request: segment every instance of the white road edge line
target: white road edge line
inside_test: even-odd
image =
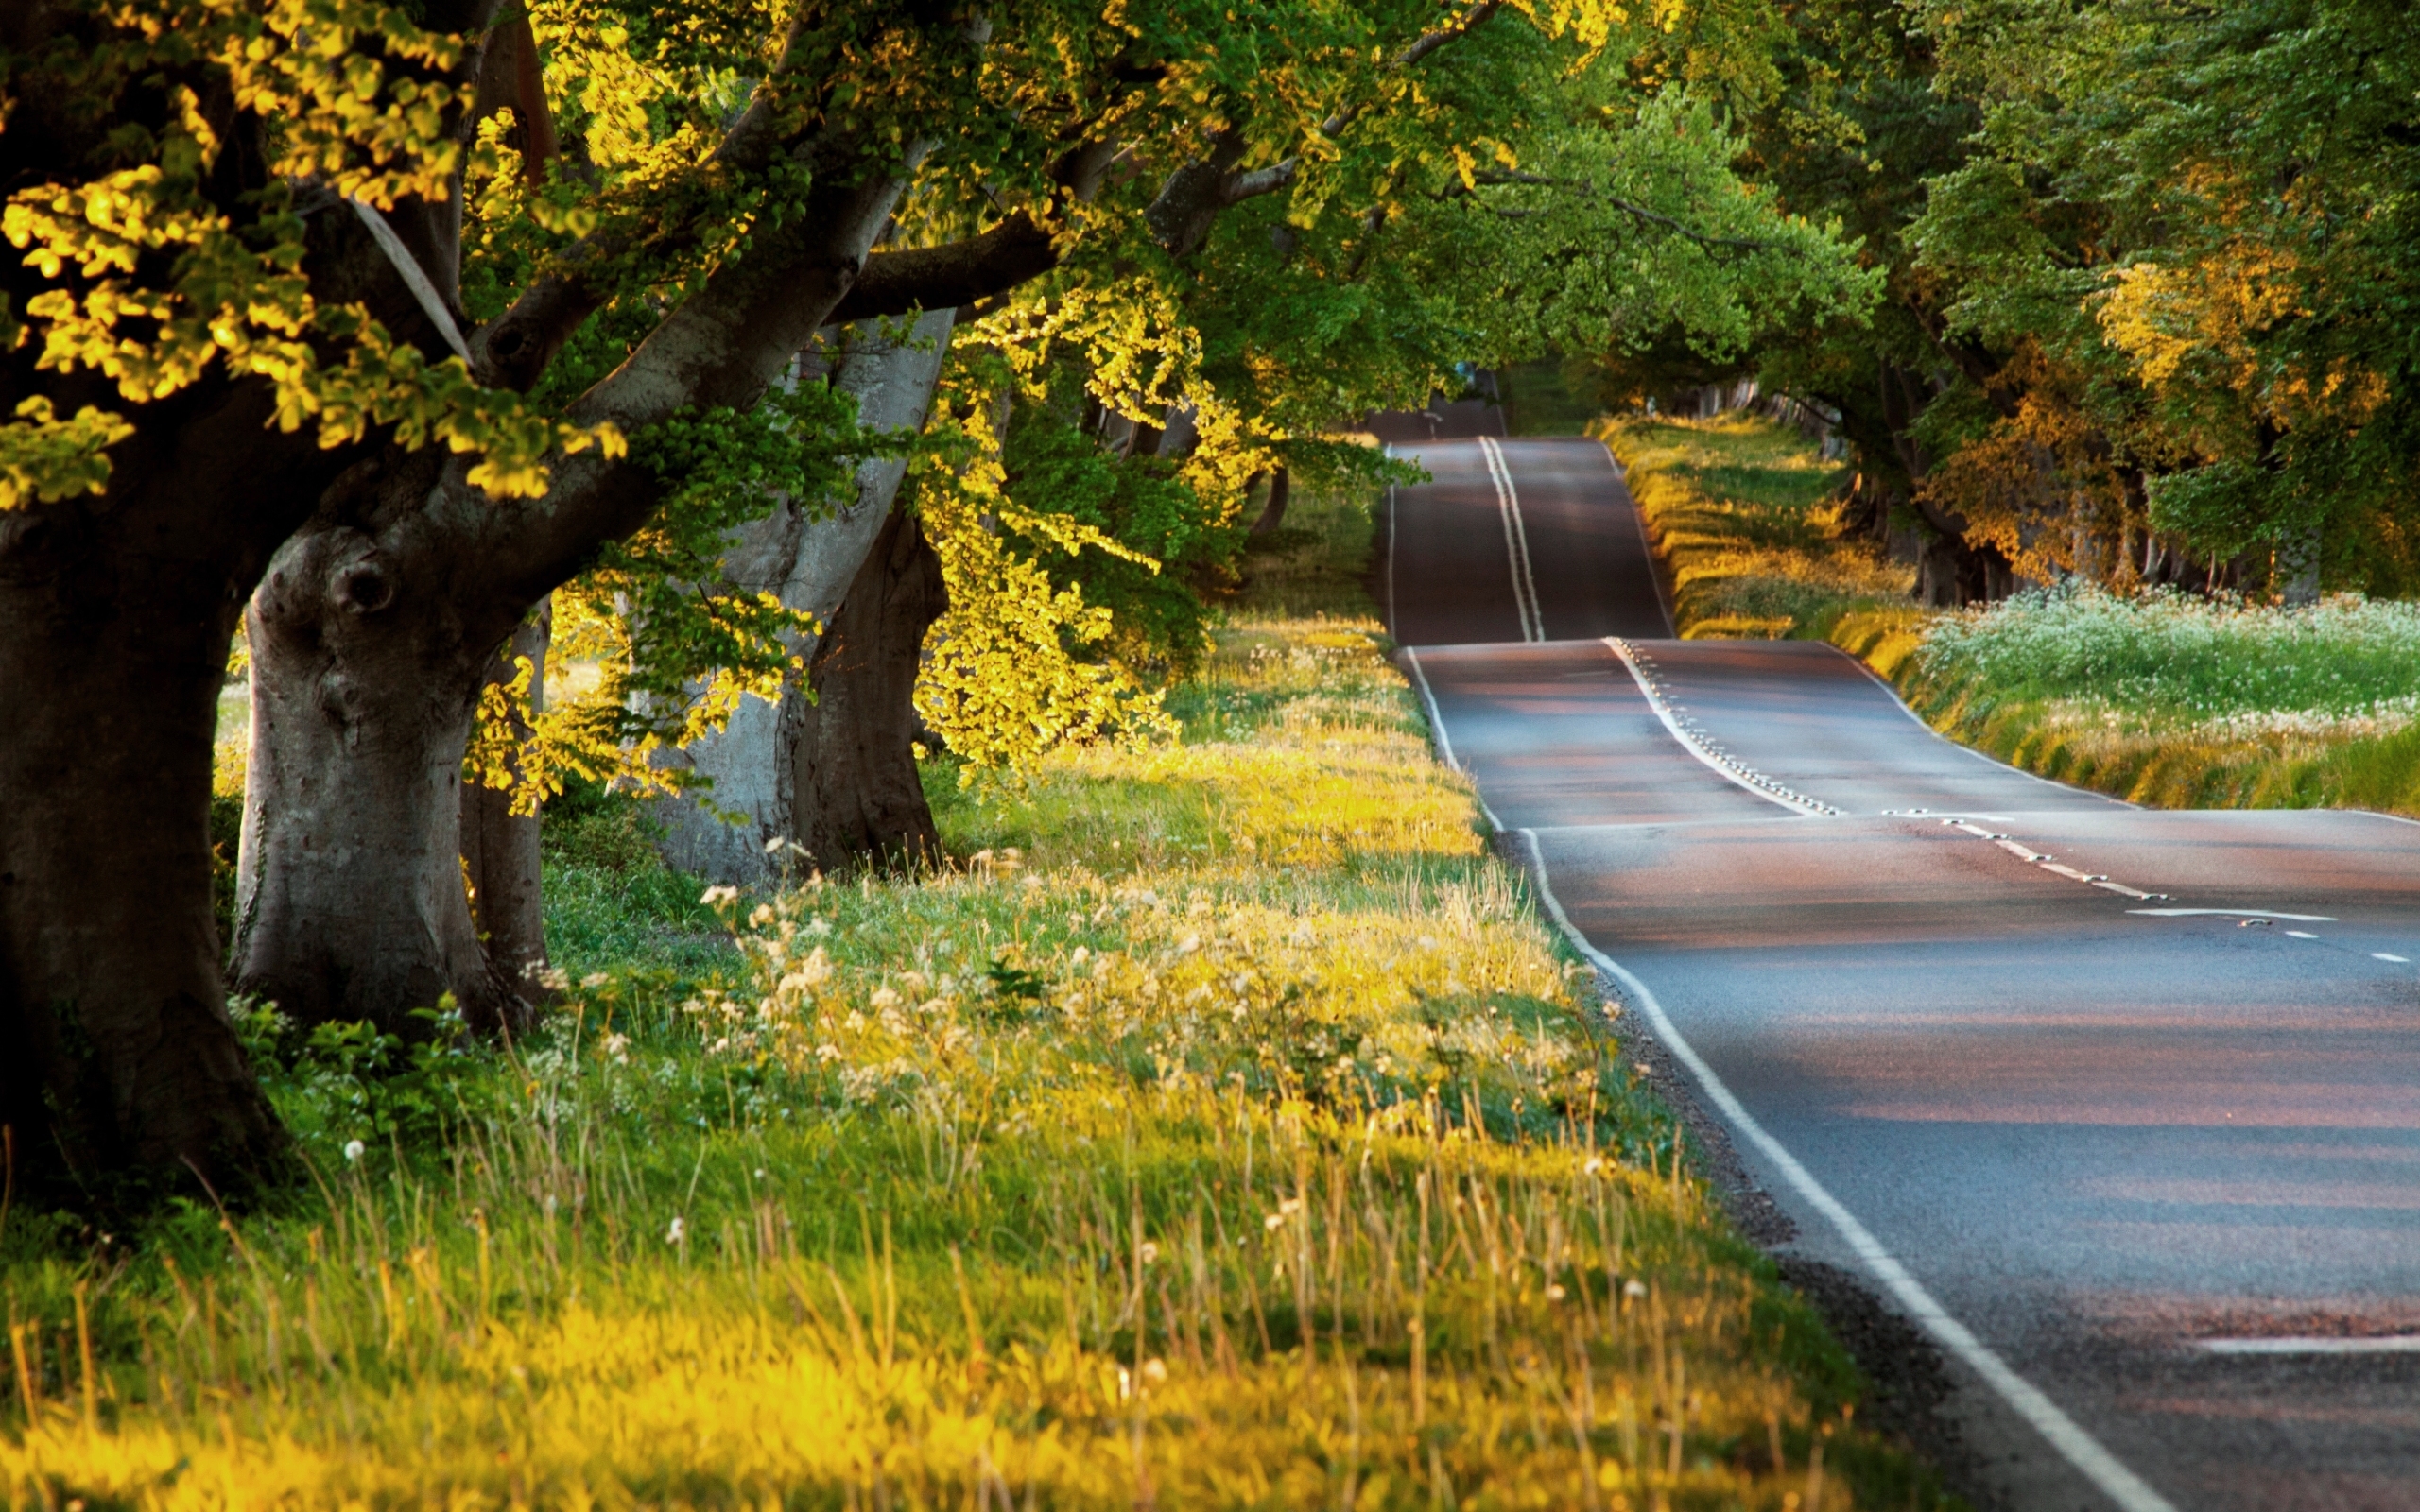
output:
[[[1673,1057],[1682,1062],[1732,1125],[1773,1164],[1789,1185],[1831,1224],[1870,1272],[1926,1332],[1976,1371],[1998,1397],[2046,1438],[2066,1461],[2125,1512],[2176,1512],[2176,1508],[1949,1314],[1841,1202],[1817,1181],[1787,1148],[1765,1129],[1682,1035],[1640,979],[1589,943],[1571,922],[1552,890],[1536,833],[1524,828],[1541,900],[1570,944],[1622,987]]]
[[[1414,681],[1426,713],[1441,756],[1450,769],[1467,774],[1467,770],[1454,754],[1445,724],[1414,648],[1404,647],[1403,654],[1413,675]],[[1478,799],[1481,811],[1492,830],[1501,832],[1504,828],[1483,797],[1478,795]]]
[[[1495,439],[1483,436],[1478,440],[1497,497],[1500,516],[1503,522],[1517,612],[1525,641],[1544,642],[1542,613],[1537,597],[1518,496]]]
[[[1806,816],[1836,816],[1839,811],[1717,756],[1676,720],[1668,705],[1637,663],[1631,646],[1618,637],[1603,637],[1602,642],[1621,662],[1664,727],[1684,749],[1728,781],[1757,797]]]
[[[2236,1356],[2343,1355],[2420,1353],[2420,1334],[2361,1337],[2309,1336],[2217,1338],[2199,1341],[2198,1348],[2209,1353]]]

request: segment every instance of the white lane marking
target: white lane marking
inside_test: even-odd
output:
[[[2284,932],[2288,936],[2305,939],[2315,939],[2320,936],[2310,932],[2296,930],[2289,930]]]
[[[2397,1354],[2420,1352],[2420,1334],[2360,1337],[2321,1336],[2225,1338],[2200,1340],[2199,1348],[2210,1353],[2239,1356]]]
[[[2175,907],[2134,909],[2126,910],[2129,914],[2148,917],[2171,918],[2205,916],[2227,917],[2256,917],[2308,922],[2337,922],[2333,917],[2260,909],[2236,908]]]
[[[2133,899],[2143,901],[2165,900],[2169,895],[2148,892],[2111,881],[2103,874],[2087,873],[2056,862],[2048,853],[2039,852],[2003,833],[1995,833],[1968,822],[1965,817],[1947,817],[1941,820],[1942,824],[1992,842],[2018,858],[2050,872]],[[2238,912],[2226,910],[2173,910],[2177,913],[2210,912]],[[2162,910],[2129,910],[2135,913],[2158,913]],[[1974,816],[1990,819],[1994,816]]]
[[[2092,882],[2094,886],[2137,900],[2152,900],[2165,895],[2153,894],[2103,879]]]
[[[2372,952],[2373,957],[2383,961],[2397,963],[2408,963],[2409,958],[2403,955],[2381,952]]]
[[[1468,773],[1453,751],[1447,729],[1415,650],[1406,646],[1403,653],[1412,672],[1415,684],[1426,712],[1441,756],[1448,767],[1459,772]],[[1480,808],[1492,830],[1500,832],[1504,828],[1482,795],[1478,796]]]
[[[1542,615],[1537,597],[1527,540],[1516,490],[1496,441],[1482,435],[1478,441],[1496,495],[1505,535],[1516,609],[1525,640],[1534,642],[1544,641]]]
[[[1668,638],[1674,637],[1675,614],[1661,574],[1657,569],[1657,557],[1645,526],[1643,514],[1633,496],[1630,501],[1632,517],[1638,536],[1646,567],[1654,590]],[[1627,493],[1627,471],[1611,451],[1610,445],[1600,441],[1611,468]]]
[[[1668,733],[1693,756],[1729,781],[1764,799],[1805,816],[1836,816],[1840,811],[1788,788],[1736,761],[1712,749],[1690,729],[1682,724],[1655,683],[1645,672],[1628,643],[1616,637],[1604,637],[1603,644],[1618,658]]]
[[[1853,1252],[1914,1321],[1946,1349],[1968,1365],[2003,1401],[2033,1427],[2069,1463],[2126,1512],[2176,1512],[2175,1508],[1944,1308],[1906,1267],[1757,1121],[1676,1028],[1643,981],[1596,948],[1573,925],[1553,892],[1535,832],[1526,830],[1541,900],[1561,931],[1576,949],[1622,986],[1671,1054],[1686,1067],[1726,1119],[1774,1165],[1799,1195],[1829,1221]]]

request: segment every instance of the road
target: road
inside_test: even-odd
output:
[[[1851,1269],[1945,1350],[1990,1500],[2023,1508],[2413,1509],[2420,1490],[2420,825],[2360,812],[2151,812],[2028,776],[1937,737],[1856,662],[1818,644],[1677,641],[1629,496],[1603,448],[1582,440],[1473,437],[1488,413],[1468,405],[1393,441],[1435,480],[1392,492],[1384,536],[1387,613],[1447,759],[1473,774],[1491,820],[1542,880],[1542,894],[1728,1126],[1737,1153],[1798,1230],[1787,1249]]]

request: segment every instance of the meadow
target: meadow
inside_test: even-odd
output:
[[[1814,1314],[1729,1227],[1609,1034],[1608,1007],[1539,921],[1518,874],[1486,852],[1466,782],[1439,765],[1357,585],[1369,523],[1357,502],[1298,503],[1308,543],[1258,560],[1199,679],[1170,692],[1178,741],[1064,751],[1017,788],[962,787],[945,758],[927,769],[953,863],[922,878],[803,879],[765,897],[700,887],[657,863],[639,810],[604,793],[578,794],[548,818],[550,934],[573,988],[534,1036],[505,1046],[472,1041],[441,1012],[417,1047],[338,1026],[302,1034],[264,1005],[241,1005],[242,1023],[307,1175],[287,1200],[233,1213],[192,1202],[119,1234],[21,1207],[0,1217],[10,1349],[0,1481],[12,1506],[147,1507],[1520,1507],[1830,1509],[1944,1504],[1928,1473],[1856,1419],[1860,1383]]]
[[[1942,732],[2032,771],[2155,806],[2355,806],[2420,814],[2420,606],[2343,595],[2296,609],[2168,593],[2122,596],[2079,584],[2031,590],[2000,604],[1957,612],[1924,610],[1907,601],[1912,570],[1883,559],[1872,541],[1842,531],[1837,502],[1843,470],[1823,462],[1795,432],[1749,415],[1698,421],[1625,417],[1597,427],[1629,469],[1630,482],[1671,580],[1683,636],[1825,639],[1866,661]]]

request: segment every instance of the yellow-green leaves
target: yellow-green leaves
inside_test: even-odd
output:
[[[131,434],[133,428],[119,416],[86,405],[68,421],[57,420],[49,398],[35,395],[19,404],[15,421],[0,426],[0,509],[13,508],[31,501],[48,502],[78,492],[100,492],[109,473],[104,449]]]

